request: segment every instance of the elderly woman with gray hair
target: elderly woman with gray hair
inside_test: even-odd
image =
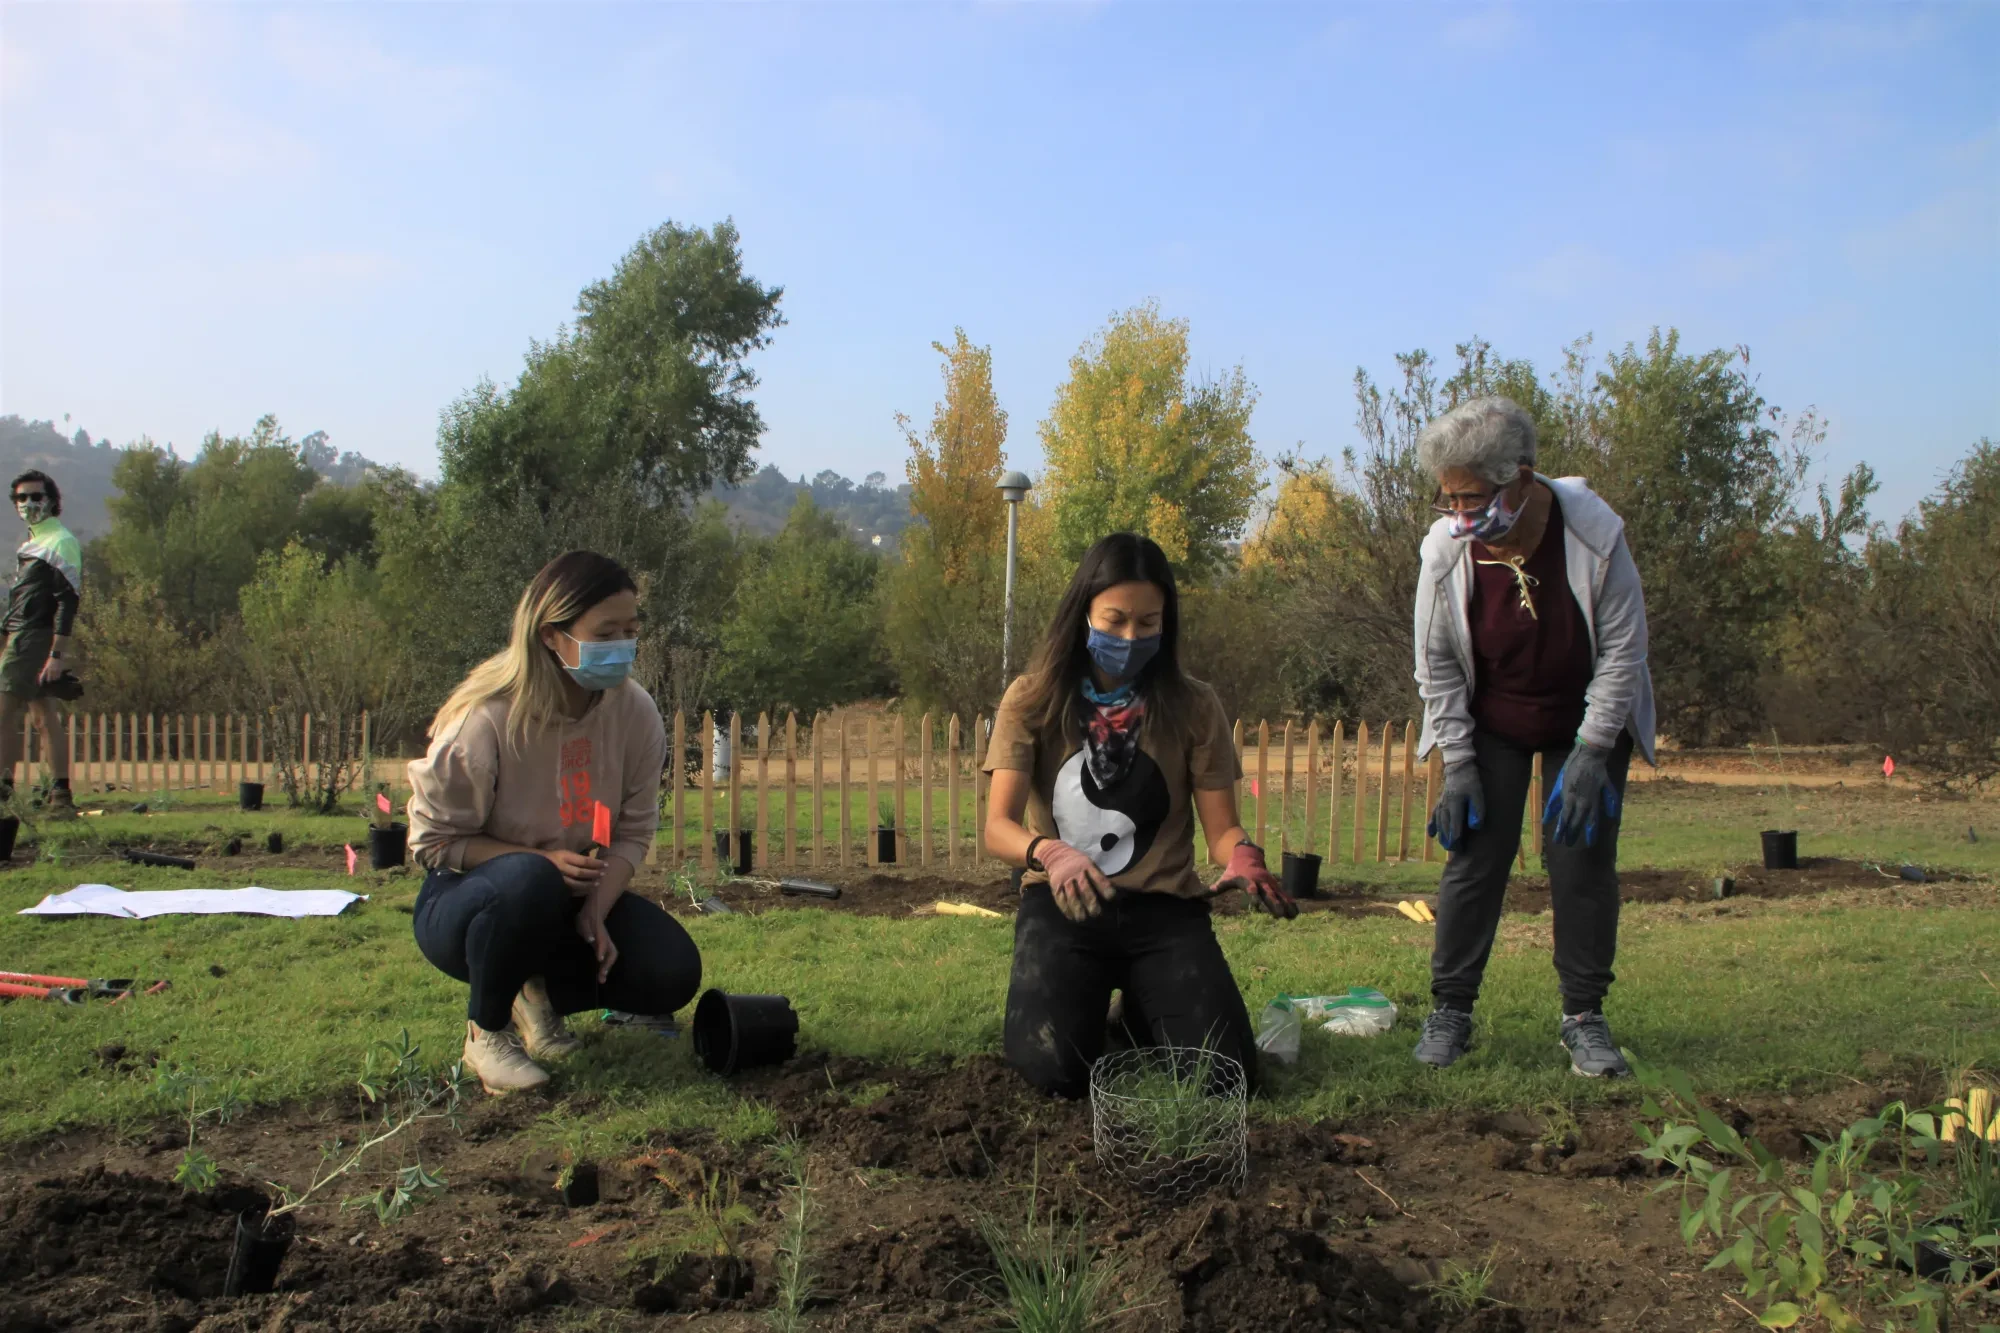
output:
[[[1536,472],[1537,435],[1532,417],[1508,399],[1484,396],[1433,420],[1417,440],[1421,465],[1437,479],[1436,519],[1424,542],[1415,611],[1416,678],[1424,705],[1423,754],[1442,749],[1446,779],[1429,828],[1449,854],[1439,889],[1432,971],[1433,1010],[1415,1050],[1415,1059],[1441,1069],[1454,1063],[1470,1046],[1472,1013],[1497,928],[1537,753],[1556,780],[1542,816],[1548,828],[1545,857],[1552,894],[1555,963],[1563,1004],[1559,1034],[1576,1074],[1598,1078],[1629,1073],[1601,1009],[1612,978],[1620,900],[1616,863],[1618,817],[1633,746],[1653,763],[1654,710],[1643,594],[1620,517],[1579,478],[1551,479]]]

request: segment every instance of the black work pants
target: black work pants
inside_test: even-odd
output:
[[[1208,1048],[1240,1062],[1252,1092],[1256,1086],[1256,1052],[1247,1011],[1212,928],[1209,902],[1157,893],[1121,893],[1105,904],[1102,915],[1078,924],[1062,915],[1046,884],[1025,886],[1017,916],[1012,969],[1006,1005],[1004,1043],[1007,1060],[1036,1088],[1078,1099],[1088,1091],[1090,1068],[1106,1049],[1108,1004],[1113,990],[1122,991],[1125,1027],[1135,1040],[1151,1045]]]
[[[575,918],[585,899],[572,894],[554,865],[538,854],[512,853],[488,861],[466,873],[432,870],[421,888],[414,912],[414,935],[424,956],[443,972],[471,986],[467,1017],[489,1032],[508,1026],[514,999],[527,979],[543,977],[554,1009],[565,1015],[600,1006],[649,1016],[673,1013],[693,998],[701,982],[700,953],[683,927],[657,905],[629,892],[622,895],[607,914],[605,926],[619,953],[607,981],[598,985],[596,952],[576,931]]]
[[[1476,1000],[1502,912],[1506,887],[1522,836],[1524,807],[1530,790],[1534,751],[1479,730],[1474,733],[1475,757],[1484,797],[1481,827],[1469,831],[1460,847],[1450,854],[1439,886],[1432,970],[1432,994],[1437,1005],[1470,1011]],[[1613,978],[1620,896],[1615,857],[1620,821],[1599,818],[1594,845],[1564,845],[1545,838],[1544,859],[1551,887],[1555,965],[1566,1015],[1600,1010]],[[1607,769],[1622,802],[1633,744],[1626,732],[1612,752]],[[1544,792],[1551,792],[1572,746],[1543,750]]]

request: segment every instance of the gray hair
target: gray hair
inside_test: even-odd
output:
[[[1497,486],[1514,481],[1522,464],[1533,466],[1537,458],[1537,439],[1534,419],[1512,400],[1498,396],[1484,396],[1467,401],[1426,425],[1416,441],[1420,465],[1434,476],[1448,469],[1466,469]]]

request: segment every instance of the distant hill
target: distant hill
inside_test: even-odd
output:
[[[869,474],[859,484],[829,469],[808,480],[802,475],[795,481],[769,464],[739,487],[716,487],[710,494],[726,506],[733,521],[745,532],[769,536],[781,530],[799,494],[809,494],[819,507],[838,516],[858,542],[893,551],[900,533],[910,522],[908,484],[888,487],[882,474]],[[111,478],[124,449],[91,438],[81,426],[65,434],[68,424],[0,415],[0,482],[32,468],[50,473],[63,491],[65,523],[85,543],[109,529],[107,502],[117,493]],[[298,442],[302,460],[335,485],[355,485],[375,463],[355,451],[337,452],[324,432],[313,432]]]
[[[795,481],[774,465],[767,465],[740,487],[716,487],[709,494],[726,505],[732,518],[743,531],[769,536],[781,530],[800,494],[810,495],[817,506],[840,517],[856,541],[893,551],[900,533],[911,523],[908,483],[889,488],[882,473],[870,473],[859,485],[834,471],[823,470],[809,481],[802,475]]]
[[[66,436],[63,426],[47,420],[27,420],[12,414],[0,418],[0,482],[35,468],[53,476],[62,492],[65,522],[82,543],[104,534],[110,526],[107,503],[117,492],[111,477],[125,449],[104,441],[93,441],[81,426]],[[360,453],[335,451],[324,432],[314,432],[298,442],[301,459],[334,485],[354,486],[374,464]]]

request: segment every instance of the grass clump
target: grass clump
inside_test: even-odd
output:
[[[1489,1293],[1497,1268],[1498,1248],[1476,1263],[1465,1264],[1455,1260],[1445,1261],[1438,1277],[1425,1285],[1424,1289],[1439,1308],[1454,1314],[1468,1314],[1493,1301]]]
[[[1005,1313],[1016,1333],[1087,1333],[1139,1308],[1121,1289],[1125,1275],[1119,1259],[1090,1242],[1085,1218],[1079,1213],[1066,1222],[1040,1209],[1039,1168],[1029,1189],[1025,1216],[1016,1223],[981,1214],[976,1225],[994,1259],[996,1278],[986,1288],[989,1298]]]

